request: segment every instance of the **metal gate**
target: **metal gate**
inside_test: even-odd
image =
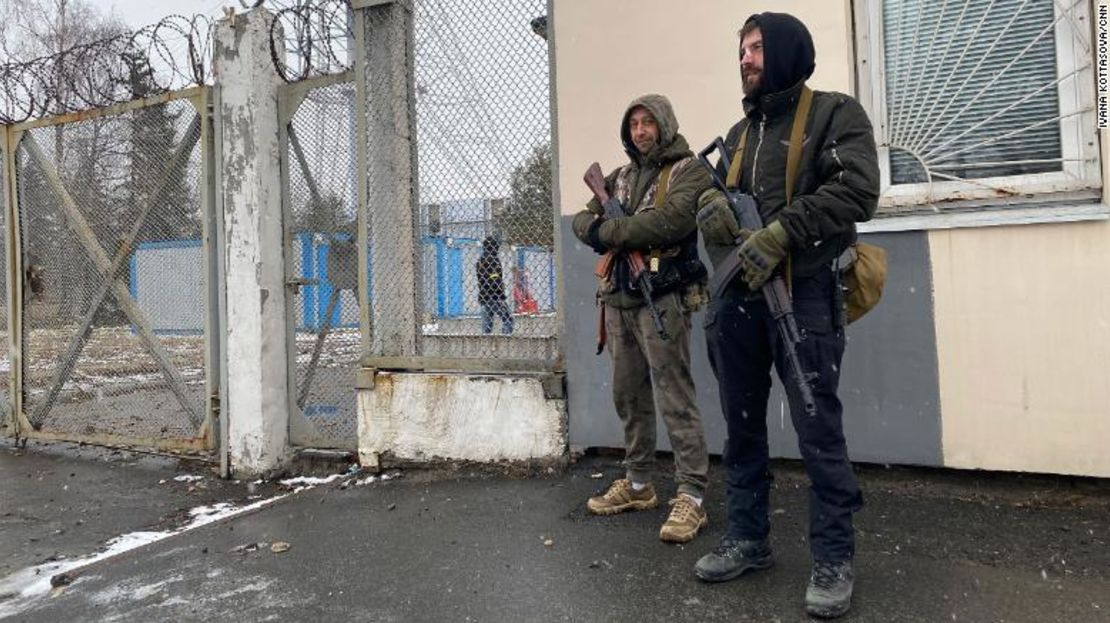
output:
[[[357,448],[357,412],[354,380],[361,353],[358,233],[358,204],[356,158],[355,86],[350,72],[280,86],[279,101],[287,278],[289,299],[291,417],[290,438],[293,445],[303,447],[349,449]]]
[[[0,138],[0,171],[0,203],[3,207],[0,211],[0,236],[0,283],[3,287],[5,294],[0,300],[3,307],[0,316],[0,332],[3,336],[0,340],[0,376],[11,378],[12,360],[10,348],[9,323],[10,310],[13,309],[13,297],[7,286],[9,279],[8,242],[9,220],[8,189],[8,135],[6,130]],[[0,382],[0,433],[7,437],[14,435],[16,423],[12,415],[9,386]]]
[[[11,405],[18,432],[23,437],[206,451],[215,445],[214,414],[218,408],[218,326],[212,173],[212,146],[208,87],[197,87],[102,109],[27,122],[7,128],[5,159],[9,211],[6,259],[11,265],[10,314]]]
[[[271,42],[279,75],[295,82],[278,87],[289,333],[290,439],[293,446],[350,449],[357,447],[357,373],[362,370],[426,370],[480,372],[547,372],[559,366],[555,244],[556,211],[551,198],[549,65],[543,0],[505,0],[497,3],[420,0],[409,5],[370,3],[352,11],[342,1],[280,11]],[[477,263],[485,247],[497,247],[501,267],[479,280]],[[339,65],[356,68],[337,75],[314,77]],[[287,33],[316,33],[312,36],[286,37]],[[498,332],[489,325],[496,312]]]

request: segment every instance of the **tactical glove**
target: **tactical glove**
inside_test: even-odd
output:
[[[711,188],[700,195],[698,202],[699,210],[696,218],[698,227],[702,233],[706,244],[719,245],[734,245],[741,234],[741,229],[733,212],[724,194],[715,188]]]
[[[744,241],[737,251],[741,264],[745,279],[750,290],[756,291],[768,280],[777,266],[788,255],[788,235],[779,221],[774,221],[769,225],[755,232]]]
[[[604,219],[599,217],[594,219],[589,226],[586,234],[586,238],[590,247],[599,255],[603,255],[608,251],[608,247],[599,239],[599,229]]]

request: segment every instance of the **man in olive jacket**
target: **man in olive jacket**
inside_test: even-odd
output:
[[[705,581],[725,581],[770,565],[768,500],[770,485],[766,416],[773,363],[785,388],[802,458],[811,483],[809,502],[809,541],[814,563],[806,596],[806,610],[814,616],[837,617],[849,609],[853,583],[854,530],[852,516],[864,503],[849,461],[842,425],[842,405],[837,396],[840,368],[845,344],[843,299],[839,280],[840,256],[856,239],[855,223],[868,220],[877,208],[879,175],[872,126],[861,106],[849,96],[831,92],[813,92],[791,201],[787,202],[787,159],[796,108],[806,92],[805,81],[813,72],[815,54],[811,36],[802,23],[787,14],[765,13],[750,16],[739,34],[744,116],[728,133],[725,143],[729,156],[735,156],[742,136],[747,137],[731,184],[755,198],[765,227],[756,231],[742,231],[723,194],[714,189],[700,196],[699,226],[715,268],[730,252],[738,255],[743,272],[707,311],[705,324],[711,364],[720,385],[720,397],[728,432],[724,455],[727,477],[728,530],[720,546],[697,562],[695,573]],[[808,416],[785,358],[783,343],[758,288],[779,270],[790,284],[796,321],[805,338],[796,346],[802,369],[809,375],[817,413]]]
[[[707,521],[702,505],[707,483],[708,455],[701,418],[695,402],[695,389],[690,369],[689,338],[691,312],[703,298],[706,271],[697,256],[696,199],[710,186],[709,175],[698,165],[685,139],[677,133],[678,124],[669,100],[659,95],[646,95],[630,103],[621,122],[620,135],[630,162],[606,176],[607,188],[625,209],[625,216],[605,218],[597,198],[572,221],[575,235],[601,255],[608,251],[639,250],[647,257],[654,301],[669,339],[664,339],[656,332],[642,292],[631,278],[628,263],[621,257],[600,285],[599,294],[613,367],[613,400],[624,430],[626,454],[626,478],[616,480],[603,495],[588,500],[589,511],[604,515],[655,507],[658,503],[651,477],[656,447],[656,412],[666,425],[674,455],[678,495],[671,502],[671,511],[659,534],[662,541],[685,542],[694,538]]]

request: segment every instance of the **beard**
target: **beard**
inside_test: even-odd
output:
[[[751,69],[749,70],[742,70],[742,91],[746,97],[756,97],[760,94],[762,87],[762,70]]]
[[[656,144],[656,140],[652,139],[645,140],[647,141],[639,142],[633,141],[634,145],[636,146],[638,151],[642,154],[646,155]]]

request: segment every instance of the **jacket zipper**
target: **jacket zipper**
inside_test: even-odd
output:
[[[751,182],[752,188],[752,195],[758,199],[757,177],[756,176],[758,164],[758,157],[764,139],[765,117],[760,119],[759,134],[755,153],[753,158]]]

